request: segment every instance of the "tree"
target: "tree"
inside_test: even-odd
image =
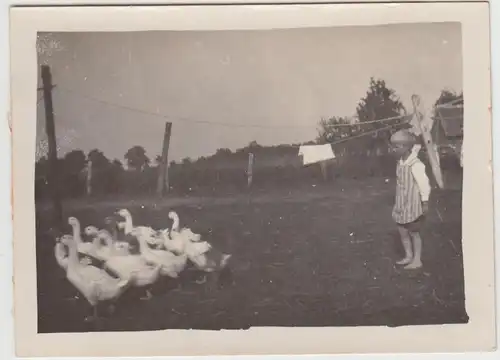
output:
[[[458,102],[456,103],[463,102],[463,91],[459,93],[456,92],[448,89],[445,89],[441,91],[439,98],[435,101],[434,106]]]
[[[103,152],[97,149],[92,149],[89,153],[87,157],[91,163],[92,169],[92,181],[91,179],[92,191],[94,193],[104,193],[108,191],[109,187],[109,176],[110,162],[103,153]]]
[[[357,116],[360,123],[394,117],[406,114],[406,109],[396,94],[395,90],[388,88],[384,80],[376,80],[371,77],[369,88],[364,98],[359,101],[356,111]],[[363,126],[363,132],[370,128],[375,129],[387,126],[387,123],[376,123]]]
[[[365,96],[361,98],[356,108],[356,119],[350,119],[346,117],[340,117],[334,116],[328,119],[321,119],[319,123],[318,135],[316,139],[316,143],[325,143],[334,142],[340,139],[352,137],[365,133],[392,125],[400,124],[405,121],[400,118],[389,121],[372,123],[372,121],[396,117],[406,115],[406,110],[404,106],[397,95],[395,90],[388,87],[384,80],[371,78],[369,86]],[[390,131],[381,131],[347,141],[337,147],[338,152],[354,154],[384,153],[379,150],[387,149],[387,142],[390,136]],[[343,126],[343,125],[351,124],[351,126]]]
[[[396,93],[394,89],[389,88],[384,80],[371,78],[369,88],[365,96],[359,102],[356,109],[357,118],[360,123],[396,117],[406,115],[406,110]],[[359,145],[364,146],[368,152],[375,148],[379,149],[387,147],[387,143],[390,137],[391,131],[375,132],[372,136],[364,136],[358,141]],[[403,118],[398,118],[391,121],[378,122],[362,125],[356,129],[357,134],[371,131],[393,125],[404,123]]]
[[[217,148],[215,155],[213,156],[218,157],[225,158],[229,157],[232,153],[232,151],[230,149],[226,148],[219,148],[218,150]]]
[[[119,192],[122,188],[123,182],[124,169],[122,164],[119,160],[115,159],[110,163],[106,172],[107,176],[106,189],[108,192],[115,193]]]
[[[145,167],[149,165],[150,159],[147,157],[145,149],[141,146],[134,146],[127,151],[124,157],[126,160],[129,167],[137,171],[141,171],[145,169]]]
[[[115,159],[112,161],[112,165],[117,169],[123,170],[123,164],[117,159]]]
[[[321,144],[326,143],[330,143],[342,138],[352,135],[353,126],[341,126],[343,125],[352,123],[348,118],[344,117],[338,117],[334,116],[328,119],[321,119],[319,124],[318,135],[316,139],[316,142]]]
[[[103,153],[103,152],[97,149],[94,149],[90,151],[88,155],[88,159],[92,162],[92,165],[93,169],[97,169],[100,170],[104,169],[109,165],[109,161]]]
[[[62,184],[60,184],[63,189],[63,193],[72,197],[79,196],[83,194],[84,190],[84,181],[81,175],[84,170],[86,166],[87,160],[85,154],[82,150],[73,150],[65,155],[61,162],[60,160],[61,166],[60,167],[62,178],[61,177]]]
[[[47,177],[48,169],[48,160],[46,156],[42,156],[35,164],[35,177],[38,178],[45,178]]]
[[[48,33],[40,32],[37,36],[36,47],[38,58],[40,64],[48,64],[53,57],[54,53],[60,51],[64,49],[64,47],[60,40],[59,41],[56,33]]]
[[[258,143],[258,142],[254,140],[250,142],[248,146],[249,149],[261,148],[261,147]]]
[[[64,169],[65,172],[71,174],[78,174],[85,168],[87,160],[85,153],[81,150],[73,150],[65,155],[63,159]]]
[[[35,164],[35,195],[36,199],[40,199],[45,198],[48,194],[48,182],[47,178],[49,169],[48,159],[44,156],[38,160]]]
[[[406,114],[406,109],[396,94],[395,90],[388,88],[384,80],[377,80],[371,78],[368,90],[363,98],[358,102],[356,110],[356,120],[352,120],[346,117],[340,117],[334,116],[328,119],[321,119],[319,123],[318,135],[316,141],[320,143],[331,142],[344,138],[353,136],[381,128],[391,124],[396,124],[401,123],[401,119],[379,123],[362,124],[362,123],[404,115]],[[362,146],[372,147],[380,141],[373,138],[379,138],[384,142],[389,135],[387,133],[376,133],[372,136],[363,137],[356,141],[357,144],[362,144]],[[358,126],[337,126],[345,124],[355,124],[357,123],[361,124]]]

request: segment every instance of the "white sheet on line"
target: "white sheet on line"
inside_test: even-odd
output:
[[[326,144],[322,145],[304,145],[300,146],[298,155],[303,157],[303,165],[306,165],[323,161],[336,158],[335,157],[334,153],[330,144]]]

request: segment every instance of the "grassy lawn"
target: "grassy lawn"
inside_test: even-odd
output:
[[[231,196],[206,197],[197,195],[180,198],[167,198],[157,202],[145,199],[105,201],[71,201],[64,205],[65,216],[77,216],[83,225],[102,225],[103,218],[122,206],[131,210],[136,225],[150,225],[157,228],[170,227],[167,212],[173,208],[179,213],[182,224],[190,227],[222,250],[233,254],[231,266],[233,283],[214,292],[207,292],[204,285],[197,284],[187,277],[169,284],[148,301],[139,301],[133,296],[126,296],[118,301],[116,313],[106,318],[100,330],[109,331],[178,328],[218,329],[223,328],[246,328],[252,326],[330,326],[432,324],[468,322],[464,304],[464,289],[461,241],[461,190],[435,190],[431,202],[431,211],[422,234],[424,244],[423,271],[407,272],[394,267],[394,263],[401,255],[397,231],[391,219],[393,201],[394,181],[372,178],[361,180],[341,180],[331,183],[253,192]],[[68,332],[93,330],[82,320],[89,310],[84,300],[72,300],[73,290],[56,264],[53,255],[53,240],[44,235],[49,225],[46,217],[49,213],[39,206],[37,225],[37,247],[39,332]]]

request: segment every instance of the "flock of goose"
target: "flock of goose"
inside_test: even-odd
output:
[[[145,295],[142,299],[152,298],[150,287],[162,277],[177,278],[190,262],[196,269],[206,272],[215,272],[224,268],[232,255],[218,252],[208,241],[202,241],[200,234],[196,234],[189,228],[179,226],[179,215],[173,211],[169,212],[169,217],[173,222],[172,227],[158,230],[145,226],[134,226],[130,212],[122,208],[114,216],[106,218],[106,229],[99,229],[94,226],[87,226],[82,232],[79,220],[73,216],[68,219],[68,224],[72,226],[72,233],[56,237],[55,256],[58,265],[65,271],[67,279],[84,297],[92,307],[94,312],[88,319],[98,319],[97,306],[103,302],[116,301],[130,286],[144,289]]]

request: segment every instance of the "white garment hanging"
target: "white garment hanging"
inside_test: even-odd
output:
[[[329,160],[335,158],[332,148],[330,144],[326,144],[322,145],[304,145],[300,146],[298,155],[303,157],[303,165],[306,165],[323,161]]]
[[[434,120],[432,115],[428,114],[421,114],[424,115],[422,120],[420,124],[419,124],[417,119],[414,115],[411,119],[409,123],[412,127],[408,130],[411,132],[416,136],[420,136],[422,134],[421,127],[426,129],[430,132],[433,126],[433,124]]]

